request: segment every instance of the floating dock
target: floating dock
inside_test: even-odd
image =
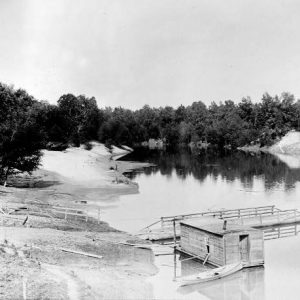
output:
[[[269,239],[285,236],[297,234],[297,224],[300,224],[300,212],[297,210],[283,210],[279,209],[274,206],[259,206],[261,207],[242,208],[227,210],[223,210],[209,211],[190,214],[186,214],[163,217],[143,229],[137,234],[140,238],[156,242],[161,242],[173,240],[175,235],[177,239],[181,237],[180,222],[196,220],[207,220],[207,222],[211,222],[211,220],[226,220],[228,224],[243,226],[247,226],[256,229],[261,229],[264,233],[264,240]]]

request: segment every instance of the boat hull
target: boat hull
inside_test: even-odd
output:
[[[189,285],[202,283],[219,279],[230,275],[236,272],[237,272],[243,268],[243,264],[241,263],[237,263],[239,264],[235,264],[227,265],[207,271],[199,273],[200,274],[185,277],[181,278],[180,282],[180,286],[185,286]]]

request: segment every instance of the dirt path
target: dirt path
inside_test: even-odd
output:
[[[78,285],[71,275],[62,270],[61,271],[61,267],[55,265],[45,264],[44,263],[40,266],[43,268],[47,271],[54,275],[55,275],[56,280],[60,281],[58,282],[65,281],[67,284],[67,293],[70,300],[79,300],[80,298],[79,289]]]

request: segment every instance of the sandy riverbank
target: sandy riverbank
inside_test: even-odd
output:
[[[238,150],[244,151],[244,152],[257,154],[264,153],[269,153],[275,156],[280,160],[285,163],[288,167],[292,169],[296,169],[300,168],[300,132],[294,131],[290,131],[276,143],[269,147],[260,147],[260,145],[250,145],[238,148]]]
[[[254,153],[258,153],[262,152],[274,154],[281,154],[295,156],[299,156],[300,154],[300,132],[296,131],[290,131],[278,141],[273,145],[268,147],[268,146],[261,147],[261,146],[257,144],[240,147],[237,149],[246,152]]]
[[[88,217],[68,216],[66,220],[63,213],[59,215],[53,206],[72,208],[91,214],[99,206],[102,211],[114,204],[121,194],[138,193],[138,186],[126,178],[123,173],[128,170],[148,166],[144,164],[116,161],[111,157],[123,155],[129,151],[114,147],[110,153],[103,145],[95,143],[90,151],[80,148],[70,148],[63,152],[45,151],[41,167],[30,176],[11,178],[7,183],[20,187],[0,187],[2,213],[0,213],[2,224],[0,235],[0,264],[2,272],[0,279],[0,299],[23,299],[25,293],[27,298],[78,299],[132,299],[152,297],[152,287],[143,280],[157,271],[153,263],[153,253],[148,250],[138,249],[122,244],[128,242],[142,242],[125,233],[116,231],[104,222],[95,220]],[[62,252],[61,248],[101,255],[102,259],[93,258],[81,255]]]

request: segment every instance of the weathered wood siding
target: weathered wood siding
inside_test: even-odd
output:
[[[256,231],[251,231],[250,234],[250,240],[249,259],[249,266],[253,266],[263,264],[264,262],[264,244],[263,231],[258,230]]]
[[[256,266],[264,264],[264,240],[262,231],[250,228],[246,230],[226,232],[222,235],[217,233],[211,233],[205,230],[183,223],[181,226],[181,244],[182,250],[199,257],[199,258],[204,259],[207,254],[207,240],[208,242],[210,255],[207,262],[217,265],[222,265],[243,262],[247,266]]]
[[[205,232],[195,228],[181,224],[181,239],[180,243],[183,250],[192,254],[199,256],[204,259],[207,253],[206,242],[208,238],[208,242],[210,249],[210,254],[208,262],[219,265],[224,265],[224,250],[223,237],[219,236]]]
[[[228,234],[224,236],[224,243],[226,256],[225,259],[225,264],[230,264],[235,263],[240,261],[239,239],[239,235],[235,234]]]
[[[253,266],[260,265],[264,263],[264,245],[263,232],[258,230],[250,230],[252,231],[236,233],[228,234],[224,235],[225,253],[225,264],[229,264],[234,263],[241,261],[240,236],[248,234],[248,260],[246,266]]]

